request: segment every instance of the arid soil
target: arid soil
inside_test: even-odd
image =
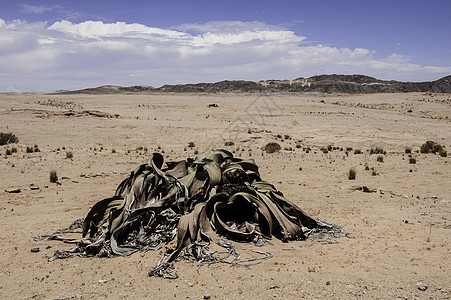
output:
[[[82,95],[0,94],[0,132],[13,132],[20,142],[0,147],[0,299],[335,299],[449,299],[451,295],[450,234],[451,161],[449,157],[418,153],[420,146],[429,139],[451,150],[451,94],[412,94],[332,95],[241,94]],[[300,241],[283,243],[275,239],[261,249],[248,244],[235,243],[244,258],[259,256],[251,250],[265,250],[274,256],[270,259],[248,268],[219,265],[196,267],[195,263],[183,261],[177,263],[179,278],[174,280],[148,277],[147,273],[159,260],[162,251],[137,253],[128,257],[48,259],[56,251],[73,247],[58,241],[35,242],[32,237],[54,232],[85,216],[94,203],[113,194],[117,186],[130,171],[147,160],[152,152],[160,152],[170,161],[185,159],[209,148],[224,148],[234,152],[235,156],[255,159],[263,179],[273,184],[312,217],[341,226],[349,236],[323,241]],[[281,151],[269,154],[260,149],[268,142],[278,142],[282,147]],[[57,171],[59,183],[49,182],[49,172]],[[381,147],[386,154],[370,154],[370,148]],[[350,168],[356,169],[356,180],[348,180]],[[41,152],[27,153],[26,148],[36,146]],[[321,149],[330,145],[333,149],[325,154]],[[18,151],[6,156],[6,151],[14,147]],[[410,158],[405,151],[407,146],[413,150]],[[362,192],[363,185],[374,192]],[[224,146],[230,140],[234,146]],[[193,141],[196,147],[187,147]]]

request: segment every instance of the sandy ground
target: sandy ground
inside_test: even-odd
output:
[[[5,299],[273,299],[397,299],[449,299],[451,295],[450,232],[451,159],[432,154],[415,153],[423,142],[433,140],[451,149],[451,95],[407,94],[345,95],[264,95],[250,94],[182,95],[72,95],[0,94],[0,132],[14,132],[19,139],[18,145],[0,146],[0,298]],[[31,237],[54,232],[85,216],[94,203],[113,194],[116,187],[125,176],[138,165],[148,160],[150,153],[157,151],[163,153],[167,160],[181,160],[211,147],[231,149],[236,156],[256,159],[263,179],[269,181],[311,216],[339,225],[351,235],[324,243],[313,241],[299,241],[284,244],[277,240],[262,248],[274,257],[250,268],[240,268],[224,265],[196,268],[195,263],[178,262],[179,279],[148,278],[147,273],[160,257],[160,250],[109,259],[81,258],[47,261],[55,250],[70,249],[70,245],[55,241],[35,242]],[[264,153],[260,148],[269,141],[281,143],[282,151],[272,154]],[[255,256],[253,245],[236,244],[244,257]],[[384,149],[383,162],[377,162],[378,155],[370,155],[369,149],[377,146]],[[57,172],[61,185],[48,182],[51,169]],[[417,164],[410,164],[405,147],[411,147]],[[329,145],[343,149],[323,153],[320,148]],[[357,180],[348,180],[348,172],[353,167],[357,173]],[[354,188],[366,186],[377,191],[369,194]],[[26,146],[38,146],[40,152],[26,153]],[[6,156],[7,147],[17,147],[17,153]],[[21,193],[9,193],[4,190],[20,187]],[[234,141],[234,146],[224,146],[224,141]],[[189,149],[188,142],[194,142],[196,146]],[[346,156],[346,147],[354,148]],[[67,159],[67,152],[72,152],[73,158]],[[107,119],[96,111],[113,117]],[[39,246],[39,253],[30,251]],[[359,148],[363,154],[353,154]],[[214,102],[218,107],[207,107]]]

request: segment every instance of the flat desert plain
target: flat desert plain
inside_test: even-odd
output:
[[[450,235],[451,161],[449,157],[417,152],[422,144],[429,140],[437,142],[451,152],[451,95],[417,93],[397,94],[344,95],[227,94],[80,95],[0,94],[0,132],[13,132],[19,138],[19,143],[1,146],[0,171],[0,299],[362,299],[449,299],[451,295]],[[134,254],[128,257],[48,259],[56,251],[73,247],[58,241],[34,242],[33,237],[54,232],[85,216],[94,203],[114,194],[115,188],[130,171],[148,160],[151,153],[160,152],[171,162],[191,157],[209,148],[224,148],[243,158],[254,158],[263,177],[312,217],[340,226],[349,235],[324,241],[311,240],[283,243],[275,239],[262,248],[243,243],[234,243],[244,258],[256,256],[255,249],[270,252],[274,257],[248,268],[219,264],[197,268],[195,263],[183,261],[177,263],[179,278],[174,280],[148,277],[147,272],[158,262],[162,250]],[[267,142],[278,142],[282,148],[278,153],[267,153],[261,150]],[[57,171],[59,183],[50,183],[49,176],[51,170]],[[386,154],[370,154],[370,148],[381,147]],[[357,179],[349,181],[348,173],[354,167]],[[36,146],[41,152],[27,153],[26,148]],[[325,154],[321,149],[330,145],[333,149]],[[14,147],[18,151],[6,156],[6,151]],[[405,151],[407,147],[412,149],[411,158]],[[224,146],[231,140],[234,146]]]

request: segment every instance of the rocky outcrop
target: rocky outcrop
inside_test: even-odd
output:
[[[142,86],[120,87],[111,85],[68,92],[63,93],[103,94],[128,93],[202,93],[239,92],[278,92],[301,93],[314,92],[332,94],[330,93],[353,94],[382,93],[430,92],[437,93],[451,93],[451,75],[447,76],[435,81],[425,82],[412,82],[386,81],[363,75],[337,75],[321,75],[308,78],[299,78],[292,80],[267,80],[258,82],[237,80],[235,81],[222,81],[214,83],[181,84],[179,85],[165,85],[159,88],[154,88],[150,86]]]

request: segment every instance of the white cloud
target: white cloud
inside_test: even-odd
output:
[[[409,62],[409,58],[396,53],[384,58],[376,58],[374,50],[358,48],[354,49],[305,44],[306,38],[286,29],[257,22],[210,22],[203,24],[187,24],[167,29],[147,26],[142,24],[128,24],[123,22],[107,23],[100,21],[90,21],[75,23],[65,20],[49,25],[43,22],[33,23],[17,20],[10,23],[0,19],[0,92],[12,86],[20,90],[43,90],[74,89],[107,84],[130,85],[158,85],[166,84],[233,79],[259,80],[264,79],[289,79],[326,73],[363,74],[379,78],[405,80],[432,80],[450,73],[451,67],[420,66]]]
[[[61,9],[61,7],[57,5],[52,6],[38,5],[37,6],[35,5],[22,4],[22,11],[26,13],[30,13],[41,14],[45,12],[54,10],[58,9]]]

